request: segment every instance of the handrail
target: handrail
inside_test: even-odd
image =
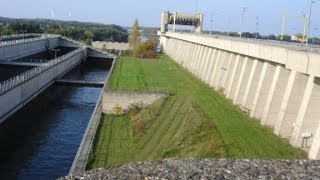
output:
[[[84,49],[85,48],[81,47],[64,55],[50,61],[46,63],[43,63],[46,65],[34,68],[28,71],[16,76],[9,79],[5,81],[0,83],[0,95],[12,89],[17,86],[41,73],[57,64],[68,59],[73,56],[84,50]]]
[[[46,35],[42,35],[39,37],[32,38],[18,39],[6,41],[0,41],[0,47],[3,46],[11,45],[16,44],[24,43],[34,41],[46,39],[50,38],[59,37],[60,37],[60,35],[48,34]]]
[[[251,43],[274,46],[286,48],[297,50],[305,51],[309,52],[320,53],[320,46],[318,45],[310,45],[306,46],[306,45],[293,42],[280,41],[276,40],[257,39],[249,38],[242,38],[230,36],[215,34],[210,35],[210,34],[199,33],[179,32],[174,32],[180,34],[185,34],[198,36],[214,38],[228,39],[232,41],[246,42]],[[171,33],[173,32],[168,32]]]

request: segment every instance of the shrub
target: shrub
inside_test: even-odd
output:
[[[157,44],[156,40],[152,39],[147,40],[146,42],[138,44],[134,50],[133,53],[134,56],[141,58],[154,58],[156,56],[155,49]]]

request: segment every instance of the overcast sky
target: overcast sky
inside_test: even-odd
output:
[[[196,10],[196,4],[198,4],[198,12],[202,12],[205,16],[204,29],[209,29],[211,16],[213,20],[213,29],[221,31],[229,29],[232,31],[240,31],[241,23],[241,7],[248,7],[244,17],[244,31],[255,31],[256,27],[256,17],[259,16],[259,30],[261,34],[270,34],[268,33],[279,34],[281,31],[281,19],[282,15],[298,16],[299,12],[309,14],[310,0],[112,0],[40,0],[29,0],[25,1],[19,0],[0,0],[0,16],[26,18],[52,18],[64,20],[93,21],[108,24],[116,24],[124,26],[131,26],[136,17],[139,21],[139,25],[146,26],[160,27],[160,15],[162,11],[173,11],[194,13]],[[313,5],[312,14],[311,35],[315,35],[320,36],[320,0]],[[299,33],[303,31],[303,20],[298,18],[289,18],[286,28],[286,33]]]

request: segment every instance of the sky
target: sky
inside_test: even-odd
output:
[[[259,16],[259,32],[262,34],[280,34],[281,30],[282,15],[292,16],[288,18],[285,34],[303,33],[303,19],[293,17],[304,14],[309,14],[310,0],[116,0],[112,1],[108,0],[32,0],[25,1],[19,0],[0,0],[0,16],[22,18],[46,18],[64,20],[71,20],[97,22],[107,24],[115,24],[123,26],[132,26],[134,20],[138,19],[140,26],[160,27],[160,16],[162,11],[173,11],[190,13],[199,12],[204,13],[204,29],[209,31],[210,25],[210,19],[212,19],[212,30],[223,31],[230,31],[241,32],[241,17],[242,11],[241,7],[248,7],[244,15],[243,31],[256,32],[256,20]],[[320,37],[320,0],[313,4],[312,9],[310,35]]]

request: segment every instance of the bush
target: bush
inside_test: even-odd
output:
[[[155,51],[157,43],[156,40],[150,39],[146,41],[146,42],[138,44],[134,50],[133,53],[133,55],[139,58],[154,58],[156,55]]]

